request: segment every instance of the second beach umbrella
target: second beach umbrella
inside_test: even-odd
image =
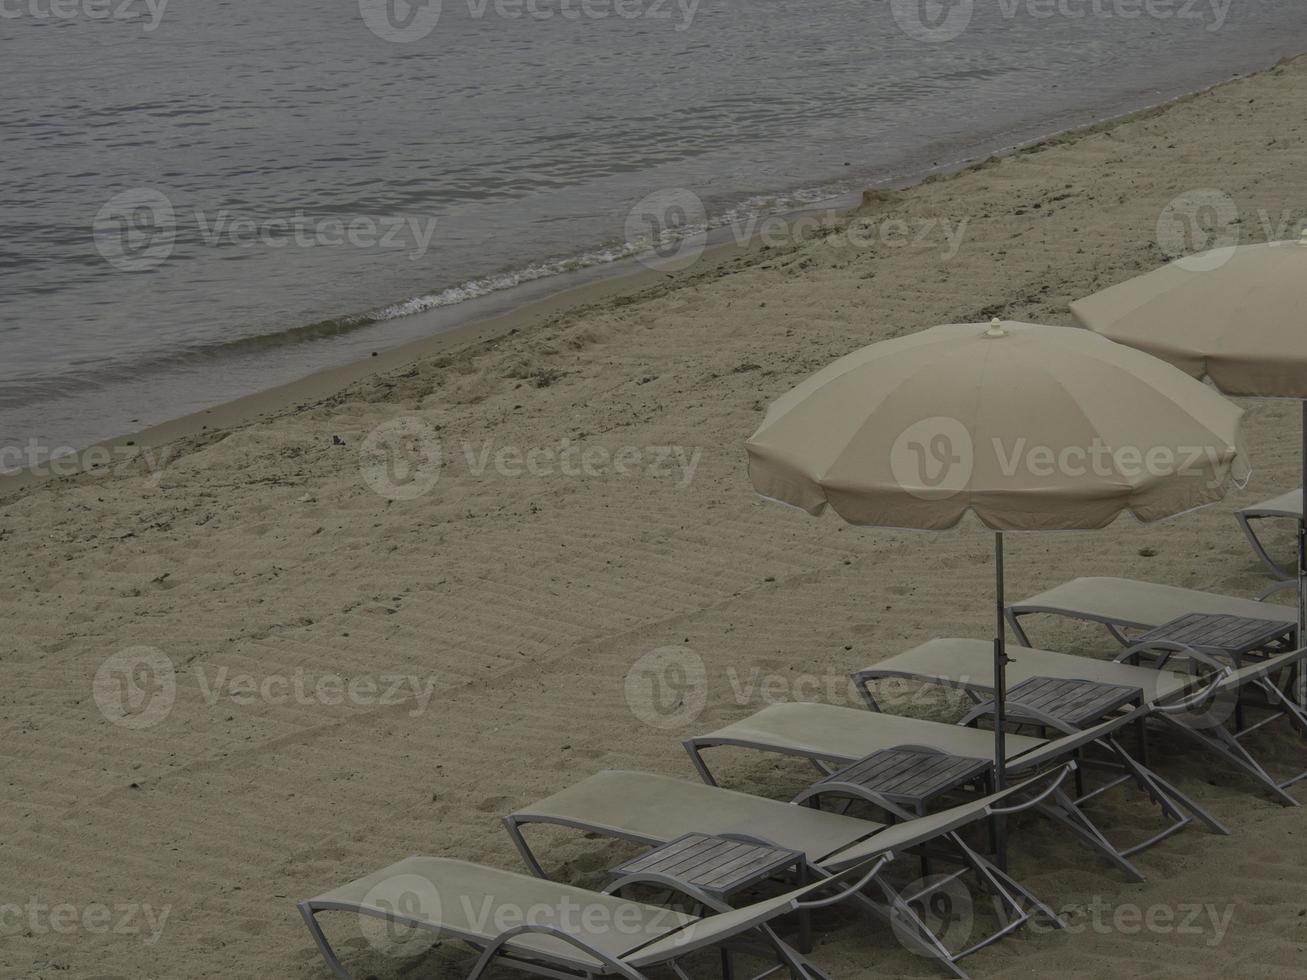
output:
[[[1226,395],[1299,399],[1302,403],[1302,480],[1307,486],[1307,233],[1300,240],[1220,248],[1189,256],[1072,303],[1071,311],[1083,325],[1115,341],[1155,354],[1198,378],[1206,377]],[[1307,643],[1307,520],[1300,513],[1297,528],[1298,578],[1298,644]],[[1298,701],[1307,704],[1307,674],[1299,674]]]
[[[750,478],[758,493],[818,515],[828,506],[853,525],[940,530],[954,527],[969,512],[995,532],[997,628],[994,641],[995,769],[998,788],[1004,785],[1005,666],[1008,662],[1003,619],[1003,531],[1101,529],[1126,512],[1148,523],[1222,499],[1238,456],[1238,431],[1242,410],[1207,386],[1159,359],[1080,329],[995,320],[990,323],[948,324],[872,345],[840,358],[775,401],[747,445]]]

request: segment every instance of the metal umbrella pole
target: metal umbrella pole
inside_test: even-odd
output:
[[[1300,647],[1307,644],[1307,399],[1302,404],[1302,437],[1301,458],[1304,513],[1300,514],[1297,527],[1298,571],[1298,590],[1297,595],[1298,613],[1296,643]],[[1307,671],[1300,665],[1297,669],[1296,695],[1299,705],[1307,705]]]
[[[994,676],[995,696],[994,700],[995,764],[995,791],[1001,791],[1006,786],[1005,757],[1005,716],[1006,682],[1005,670],[1008,659],[1006,654],[1004,605],[1004,539],[1001,531],[995,533],[996,614],[996,632],[994,642]],[[1002,814],[995,817],[995,838],[996,860],[999,867],[1006,871],[1006,821]]]

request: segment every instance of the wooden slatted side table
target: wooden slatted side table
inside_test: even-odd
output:
[[[720,835],[689,833],[650,850],[608,871],[609,883],[631,875],[660,875],[701,890],[723,902],[729,903],[734,895],[791,869],[801,885],[808,882],[808,864],[803,852]],[[800,952],[810,952],[812,947],[810,916],[805,912],[800,912]]]

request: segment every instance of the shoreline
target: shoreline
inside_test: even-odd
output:
[[[492,345],[496,339],[532,329],[547,320],[618,300],[635,300],[652,287],[677,288],[689,282],[715,278],[723,265],[765,248],[756,229],[742,242],[730,221],[711,230],[702,253],[686,271],[666,272],[642,256],[632,256],[496,291],[454,305],[437,307],[398,318],[415,325],[424,320],[432,322],[425,335],[359,358],[161,422],[107,438],[28,468],[0,472],[0,500],[47,481],[103,471],[188,438],[201,444],[216,435],[324,400],[369,377],[395,371],[430,356],[471,345]],[[796,209],[753,216],[755,222],[773,229],[781,221],[793,244],[801,243],[793,234],[796,224],[821,214],[830,227],[837,228],[872,198],[885,192],[900,193],[985,168],[1001,160],[1070,141],[1161,112],[1229,85],[1256,77],[1307,56],[1306,52],[1227,79],[1132,109],[1050,131],[978,155],[931,166],[907,176],[889,176],[856,192],[836,196]],[[470,314],[445,327],[437,322],[461,309]],[[376,320],[361,329],[387,322]]]

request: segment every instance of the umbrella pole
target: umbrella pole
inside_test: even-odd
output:
[[[1304,493],[1304,512],[1299,518],[1297,531],[1298,561],[1298,607],[1297,644],[1300,647],[1307,645],[1307,400],[1302,400],[1302,437],[1301,458]],[[1300,663],[1297,669],[1296,695],[1299,705],[1307,705],[1307,672]]]
[[[994,722],[995,744],[995,791],[1001,791],[1006,786],[1005,759],[1005,711],[1006,689],[1005,667],[1008,661],[1005,644],[1004,591],[1004,543],[1002,531],[995,533],[996,613],[996,631],[994,643],[994,667],[995,707]],[[1001,869],[1006,870],[1007,864],[1006,829],[1004,816],[999,815],[995,821],[996,862]]]

